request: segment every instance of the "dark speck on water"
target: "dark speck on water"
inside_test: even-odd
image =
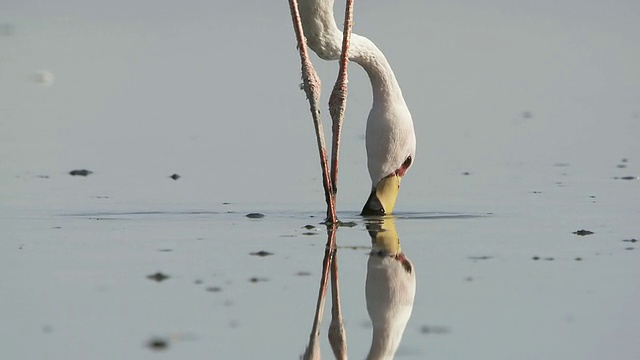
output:
[[[494,257],[492,256],[469,256],[468,258],[472,260],[486,260],[491,259]]]
[[[338,225],[341,227],[352,228],[358,225],[357,223],[353,221],[349,221],[345,222],[339,221]]]
[[[545,258],[544,259],[544,260],[551,261],[555,260],[554,259],[553,257],[547,257]]]
[[[448,327],[442,326],[423,325],[422,327],[421,325],[420,332],[423,334],[445,334],[450,332],[450,330]]]
[[[471,175],[470,174],[470,172],[466,171],[461,174],[465,176]]]
[[[640,179],[640,177],[634,176],[625,176],[621,177],[614,177],[614,179],[627,180],[636,180]]]
[[[304,228],[308,230],[309,230],[317,228],[313,225],[307,224],[309,225],[306,225],[302,228]]]
[[[575,260],[578,261],[582,261],[582,258],[580,257],[576,257]]]
[[[621,240],[624,242],[636,243],[638,240],[634,238],[632,239],[627,239]]]
[[[594,234],[594,232],[588,230],[580,229],[582,230],[578,230],[574,232],[573,233],[573,234],[581,236],[584,236]]]
[[[169,276],[160,272],[156,272],[155,274],[148,275],[147,278],[154,281],[161,282],[169,278]]]
[[[310,276],[311,274],[310,272],[306,271],[300,271],[295,274],[297,276]]]
[[[180,177],[180,175],[176,173],[173,174],[169,177],[174,180],[178,180]]]
[[[316,232],[303,232],[302,235],[310,236],[317,235],[319,234]]]
[[[255,252],[250,253],[250,255],[263,257],[271,255],[273,255],[273,253],[262,250],[261,251]]]
[[[264,218],[265,216],[264,214],[260,213],[250,213],[245,216],[248,218],[255,219]]]
[[[265,282],[269,280],[267,278],[251,277],[249,280],[250,282],[254,283],[261,282]]]
[[[217,286],[210,286],[212,287],[207,287],[206,290],[208,292],[218,292],[222,291],[222,288]]]
[[[85,176],[85,177],[93,173],[92,171],[85,169],[77,169],[69,172],[70,175],[75,176]]]
[[[169,343],[168,339],[161,338],[157,337],[150,339],[147,343],[147,345],[150,349],[159,351],[161,350],[165,350],[169,347]]]
[[[533,256],[532,259],[536,261],[540,259],[540,257],[538,256]]]

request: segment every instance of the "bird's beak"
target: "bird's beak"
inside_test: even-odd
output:
[[[394,208],[398,194],[401,180],[401,176],[395,173],[393,173],[379,181],[374,187],[362,211],[361,215],[376,215],[380,216],[388,214],[391,214]]]

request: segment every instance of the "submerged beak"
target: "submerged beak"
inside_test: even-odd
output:
[[[393,173],[382,179],[376,184],[363,208],[361,215],[375,215],[379,216],[391,214],[394,208],[399,190],[401,180],[401,176],[395,173]]]

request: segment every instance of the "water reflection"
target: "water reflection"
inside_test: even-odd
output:
[[[416,285],[416,275],[412,264],[403,253],[393,217],[367,219],[366,226],[371,237],[372,243],[367,265],[367,274],[365,284],[365,294],[367,310],[373,326],[371,347],[366,359],[392,359],[397,349],[413,308]],[[328,336],[334,356],[338,359],[347,359],[347,347],[346,332],[343,324],[339,290],[338,263],[336,244],[337,226],[329,226],[328,231],[328,238],[323,261],[323,267],[318,296],[310,338],[303,359],[320,359],[319,338],[327,287],[331,278],[331,291],[332,313]]]

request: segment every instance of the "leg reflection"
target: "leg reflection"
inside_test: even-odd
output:
[[[333,352],[336,359],[347,359],[347,352],[346,333],[344,327],[340,302],[338,275],[338,270],[337,249],[336,252],[331,263],[332,305],[332,320],[329,328],[328,337]]]
[[[302,358],[306,360],[315,359],[321,359],[318,339],[320,332],[320,327],[322,320],[330,269],[332,265],[336,252],[336,240],[337,224],[327,225],[328,238],[324,253],[322,273],[312,328],[309,338],[309,342],[303,355]],[[332,290],[332,297],[339,300],[339,296],[337,292]],[[336,280],[334,283],[337,289],[337,264],[335,264],[335,272]],[[342,324],[341,319],[339,324]],[[338,313],[341,311],[337,309]],[[346,350],[346,341],[345,348]]]

